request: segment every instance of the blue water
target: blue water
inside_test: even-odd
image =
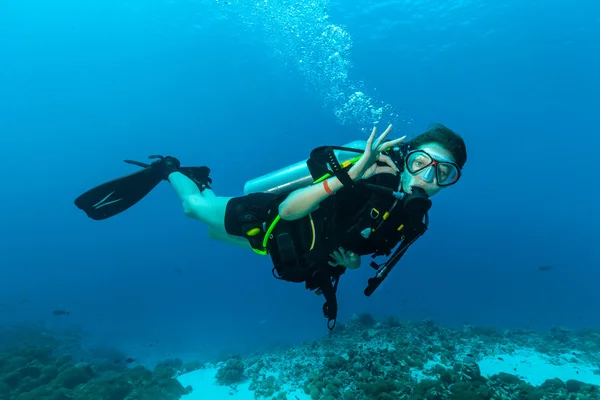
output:
[[[135,207],[109,221],[92,221],[73,205],[74,198],[94,185],[135,170],[122,159],[143,159],[154,153],[177,156],[184,165],[209,165],[217,195],[239,196],[246,181],[307,157],[313,147],[364,139],[373,125],[395,124],[393,135],[417,135],[433,122],[442,122],[465,137],[469,156],[461,183],[435,197],[429,232],[412,247],[394,272],[370,299],[361,294],[372,273],[365,258],[361,269],[344,275],[339,292],[341,321],[360,311],[415,320],[430,318],[445,326],[466,324],[545,329],[557,325],[573,328],[600,327],[598,173],[600,89],[600,5],[593,1],[386,1],[271,1],[258,5],[244,1],[3,0],[0,7],[0,324],[41,321],[51,328],[79,327],[88,333],[89,342],[119,347],[141,359],[156,360],[172,355],[207,357],[223,351],[247,351],[319,337],[327,332],[320,309],[322,300],[300,286],[273,279],[269,259],[208,239],[204,225],[185,217],[173,190],[164,183]],[[72,312],[65,318],[51,315],[57,307]],[[539,272],[541,265],[553,266],[549,272]]]

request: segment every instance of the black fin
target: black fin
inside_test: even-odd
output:
[[[89,190],[81,195],[74,201],[75,205],[86,213],[90,219],[101,220],[109,218],[118,214],[129,208],[138,202],[163,180],[159,172],[150,167],[141,170],[107,182]]]

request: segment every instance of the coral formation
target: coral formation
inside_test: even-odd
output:
[[[47,331],[37,326],[19,326],[0,332],[0,394],[1,400],[162,400],[178,400],[182,396],[191,392],[191,387],[184,388],[175,377],[184,368],[180,360],[167,361],[159,364],[152,371],[142,366],[118,366],[114,361],[104,362],[94,359],[89,362],[74,359],[71,355],[61,354],[67,350],[64,341],[56,338],[55,332]]]

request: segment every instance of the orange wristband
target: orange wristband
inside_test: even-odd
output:
[[[323,182],[323,186],[326,193],[330,195],[334,193],[332,191],[328,184],[327,180],[324,180]]]

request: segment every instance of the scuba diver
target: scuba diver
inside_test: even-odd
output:
[[[182,167],[176,157],[150,156],[154,161],[150,164],[129,160],[124,161],[144,168],[96,187],[77,197],[74,204],[94,220],[104,220],[120,213],[138,202],[163,180],[169,181],[182,203],[185,214],[206,224],[211,238],[247,248],[258,254],[270,256],[273,266],[273,275],[278,279],[305,284],[306,288],[325,297],[323,311],[329,330],[334,328],[338,310],[336,294],[340,277],[348,269],[359,268],[362,256],[387,257],[384,263],[369,263],[376,271],[374,277],[369,279],[364,295],[370,296],[388,275],[408,249],[427,230],[429,210],[432,204],[430,197],[458,182],[467,157],[464,139],[444,125],[434,124],[430,129],[404,144],[405,138],[385,140],[392,129],[391,125],[375,140],[377,129],[373,129],[367,141],[356,141],[343,146],[322,146],[314,149],[308,159],[247,182],[242,197],[219,197],[212,191],[209,167]]]

